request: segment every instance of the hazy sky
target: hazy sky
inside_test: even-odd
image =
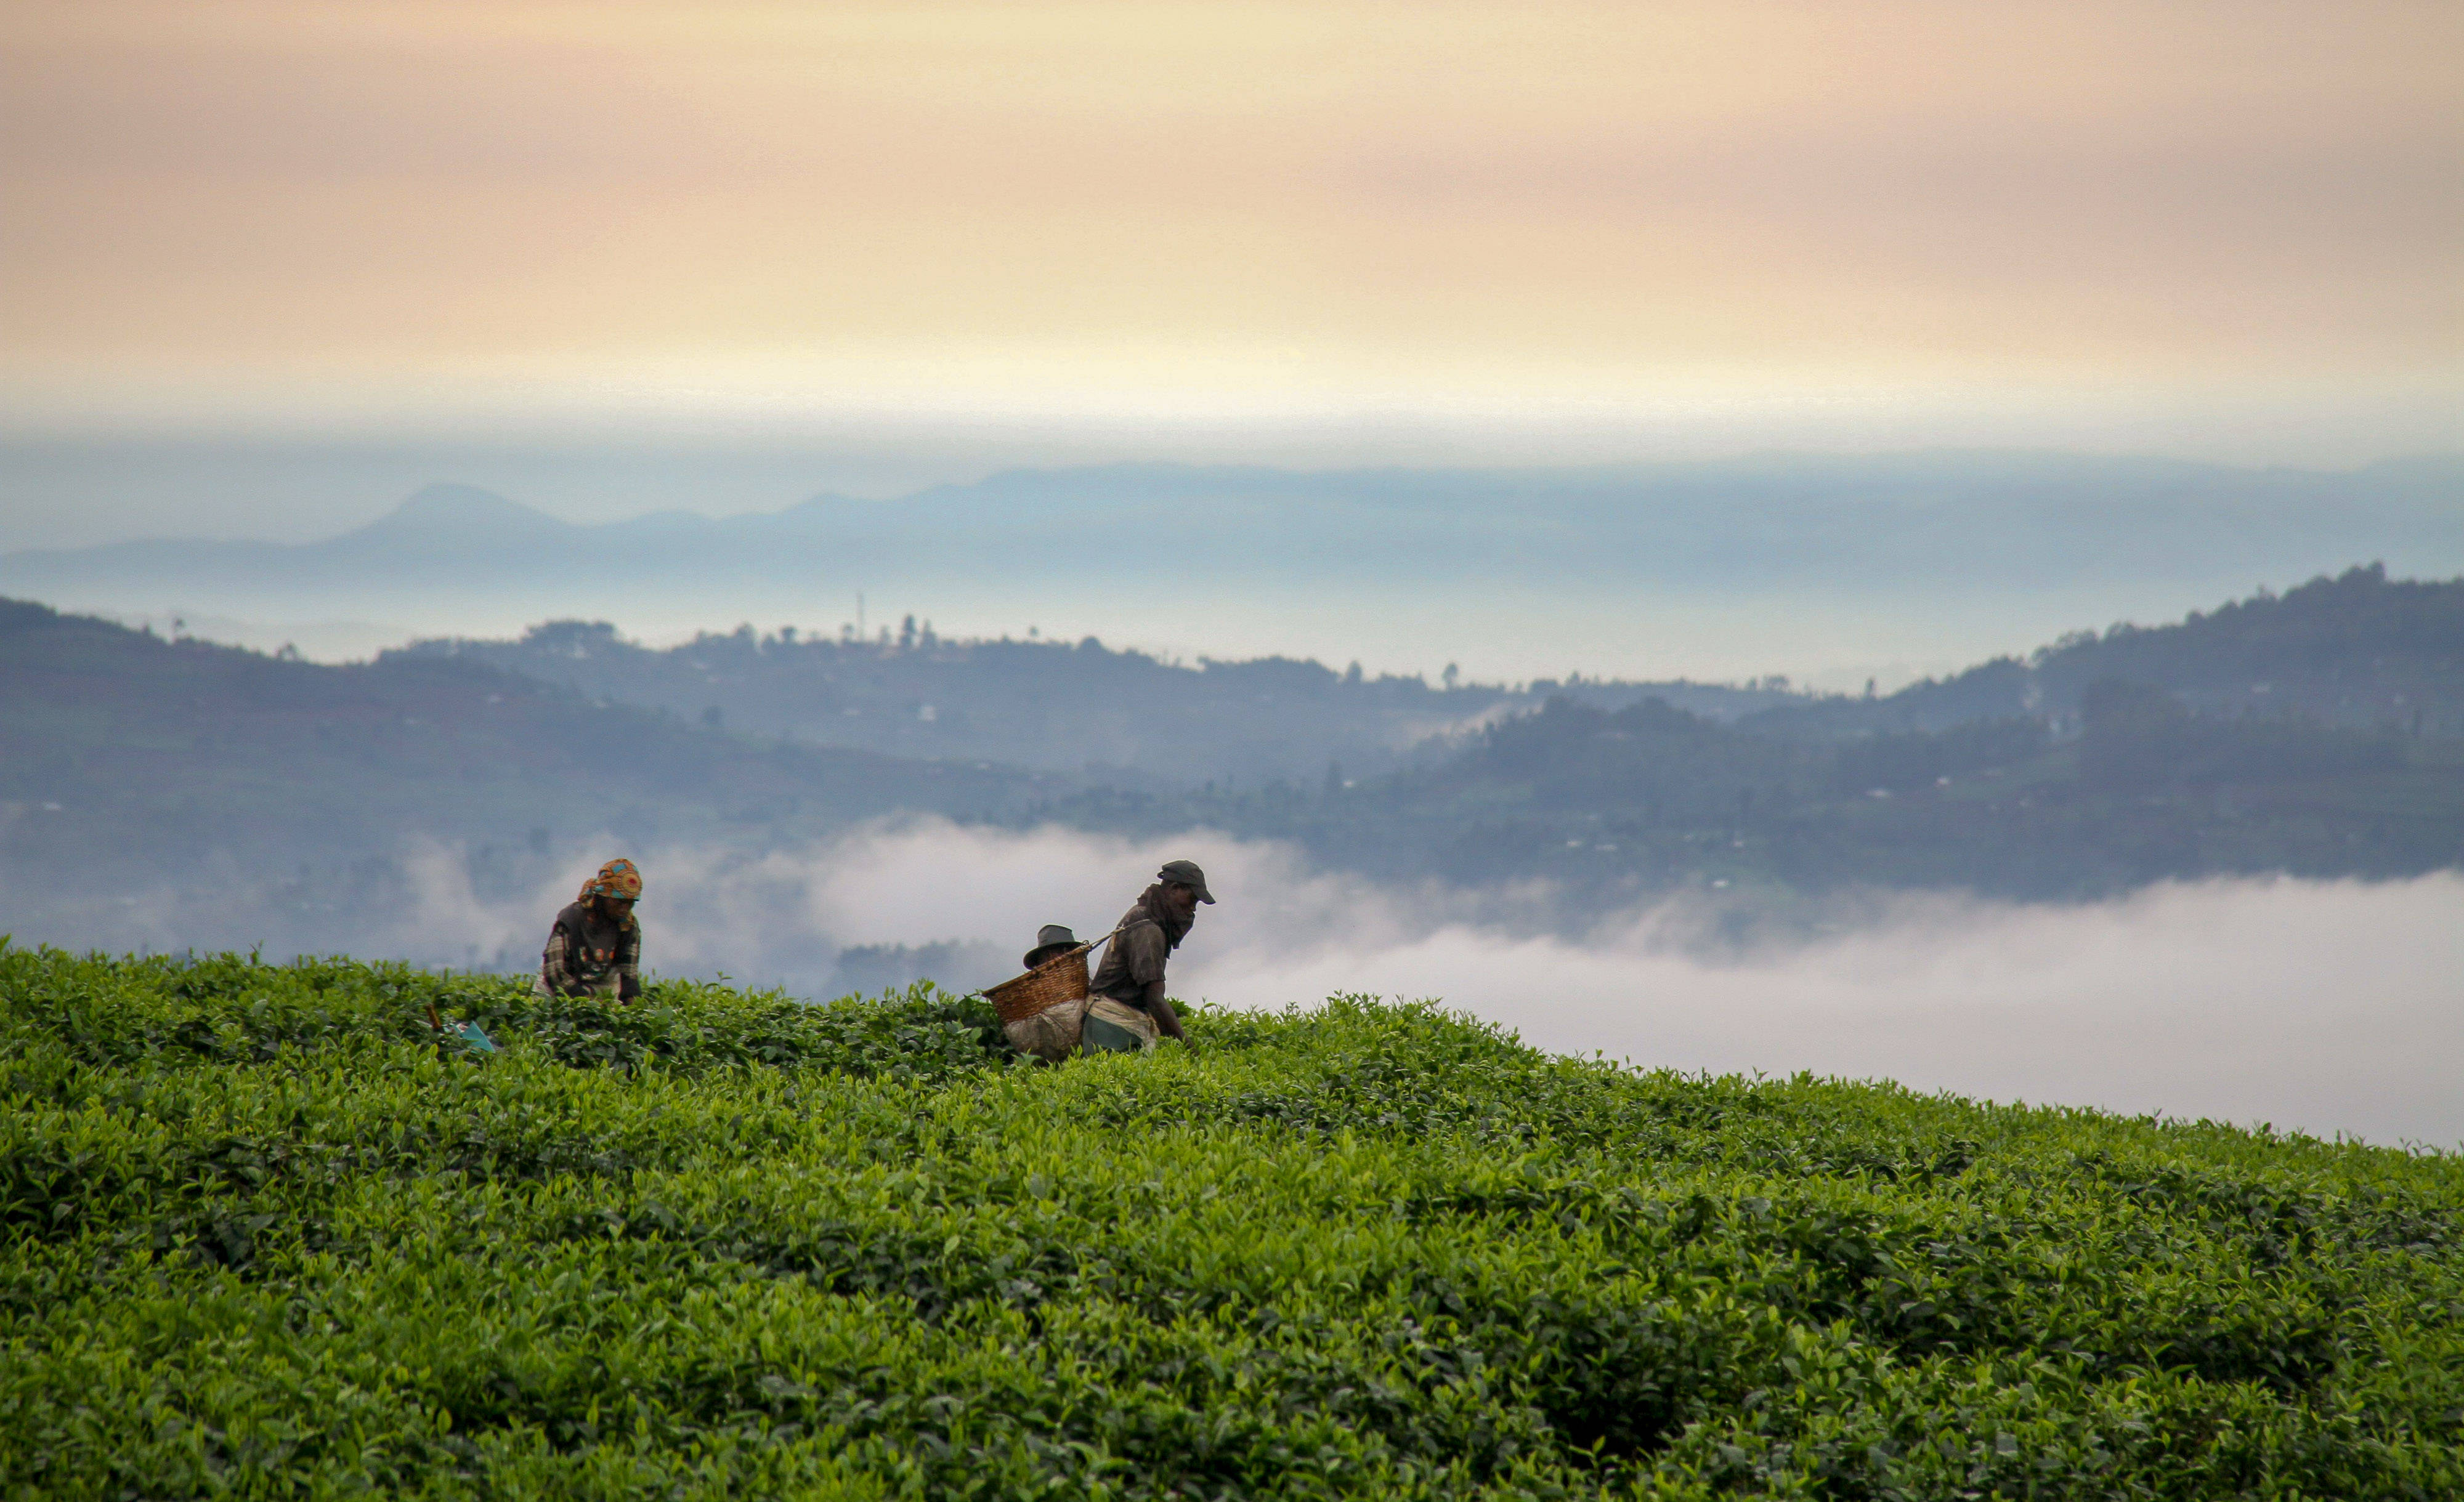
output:
[[[1095,435],[1090,451],[1239,446],[1241,433],[1356,434],[1376,459],[1495,445],[1515,460],[1764,443],[2037,442],[2337,463],[2454,443],[2464,313],[2464,6],[1867,0],[1844,4],[237,4],[26,0],[0,10],[0,400],[17,431],[845,432],[850,424]]]

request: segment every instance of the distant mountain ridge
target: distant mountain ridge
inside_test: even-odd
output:
[[[1746,583],[1862,569],[1864,582],[1909,577],[1954,563],[1987,579],[2034,580],[2065,569],[2161,571],[2201,552],[2214,564],[2283,572],[2277,559],[2303,543],[2334,550],[2295,569],[2301,577],[2355,555],[2386,556],[2409,573],[2464,569],[2464,458],[2403,459],[2338,473],[2043,454],[1943,453],[1850,459],[1773,457],[1715,463],[1553,469],[1314,471],[1151,464],[1007,472],[878,502],[824,494],[777,512],[711,518],[671,510],[606,524],[570,524],[474,486],[432,484],[378,520],[323,541],[297,544],[153,540],[0,555],[0,590],[18,594],[157,572],[232,582],[313,584],[383,554],[514,575],[533,567],[524,549],[549,543],[582,550],[568,564],[618,580],[704,565],[767,574],[856,562],[995,563],[1014,572],[1067,566],[1102,572],[1108,558],[1200,577],[1274,568],[1352,576],[1383,563],[1454,580],[1531,566],[1567,578],[1682,581],[1708,567]],[[1224,536],[1280,541],[1280,548],[1221,548]]]
[[[777,511],[709,519],[670,511],[592,526],[564,523],[494,492],[433,489],[372,525],[306,545],[153,542],[0,555],[0,593],[118,616],[205,615],[258,623],[257,639],[279,643],[285,622],[385,620],[421,636],[509,637],[542,620],[607,620],[639,639],[675,641],[716,623],[797,624],[809,631],[930,614],[954,634],[1099,638],[1177,656],[1309,657],[1437,675],[1450,660],[1487,680],[1553,677],[1572,669],[1641,681],[1812,677],[1836,685],[1929,670],[2022,647],[2085,621],[2159,619],[2375,558],[2413,577],[2464,574],[2464,461],[2434,458],[2325,472],[2025,453],[1943,453],[1854,458],[1791,457],[1594,468],[1311,471],[1150,465],[1012,471],[883,501],[821,495]]]
[[[581,529],[489,490],[464,484],[439,483],[423,488],[381,518],[332,540],[323,546],[410,546],[427,548],[475,543],[499,547],[567,535]]]

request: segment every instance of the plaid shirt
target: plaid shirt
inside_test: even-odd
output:
[[[642,934],[638,920],[629,920],[621,929],[597,921],[586,903],[575,903],[559,913],[546,943],[534,993],[540,995],[604,995],[627,1002],[640,994],[639,965]]]

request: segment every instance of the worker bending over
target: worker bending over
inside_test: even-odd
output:
[[[583,887],[579,898],[557,914],[544,948],[534,994],[573,996],[597,995],[627,1003],[640,994],[641,930],[632,911],[644,886],[637,866],[621,857],[606,862]]]

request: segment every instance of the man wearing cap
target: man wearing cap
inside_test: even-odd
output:
[[[623,858],[609,860],[583,886],[579,898],[557,915],[547,940],[534,993],[539,995],[611,996],[621,1004],[640,995],[641,930],[632,911],[644,886],[637,866]]]
[[[1144,1011],[1162,1034],[1187,1043],[1186,1034],[1165,993],[1165,967],[1170,952],[1178,947],[1193,925],[1198,904],[1214,903],[1201,870],[1193,860],[1177,860],[1163,864],[1155,879],[1122,918],[1121,925],[1090,984],[1091,993]]]

